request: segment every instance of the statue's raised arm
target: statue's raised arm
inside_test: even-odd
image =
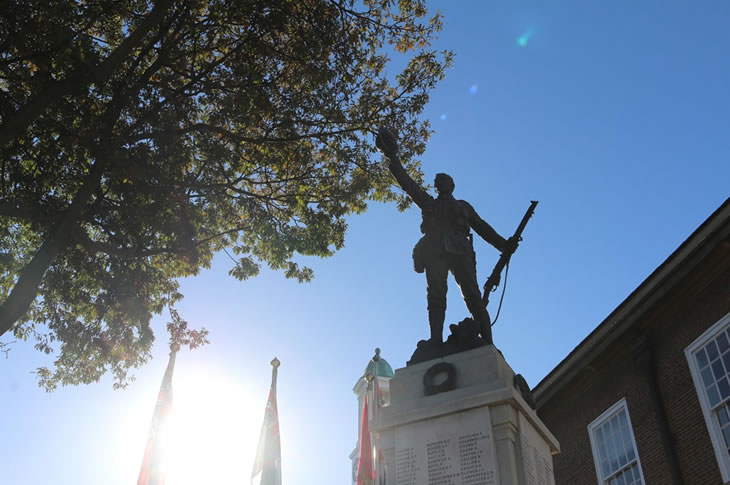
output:
[[[388,128],[380,127],[376,139],[376,146],[389,160],[389,169],[398,183],[402,188],[421,209],[428,203],[433,201],[433,197],[428,194],[419,184],[410,177],[400,162],[398,154],[398,143],[394,134]]]

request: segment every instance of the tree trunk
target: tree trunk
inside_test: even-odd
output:
[[[62,227],[58,227],[50,238],[43,243],[31,261],[23,270],[16,284],[8,297],[0,306],[0,336],[11,329],[14,323],[25,315],[36,296],[43,277],[47,269],[66,246],[69,239],[60,233],[64,232]]]
[[[89,175],[77,194],[66,212],[36,253],[31,260],[20,273],[18,280],[5,301],[0,304],[0,336],[12,328],[14,324],[26,314],[30,306],[36,297],[41,283],[46,271],[54,261],[62,250],[72,243],[72,229],[77,223],[81,214],[88,204],[99,185],[103,173],[109,160],[108,155],[97,159],[89,171]]]

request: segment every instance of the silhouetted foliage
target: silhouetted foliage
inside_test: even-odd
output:
[[[407,202],[392,190],[389,174],[373,151],[370,130],[379,125],[398,126],[404,141],[400,154],[414,177],[421,177],[415,157],[422,152],[430,131],[427,123],[417,119],[432,89],[452,60],[450,52],[431,52],[429,42],[441,26],[439,15],[428,18],[423,0],[386,0],[92,1],[5,1],[0,17],[0,335],[10,331],[18,339],[35,340],[38,351],[57,354],[54,369],[38,369],[44,387],[93,382],[110,370],[121,387],[128,379],[128,370],[147,361],[153,339],[150,317],[181,298],[176,280],[209,266],[214,253],[228,247],[238,259],[230,274],[241,280],[257,274],[262,263],[304,282],[313,274],[293,261],[294,254],[328,256],[344,245],[345,215],[365,211],[368,200]],[[408,55],[401,73],[387,73],[388,53]]]

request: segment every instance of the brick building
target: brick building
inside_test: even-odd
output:
[[[602,483],[621,484],[730,484],[730,294],[730,202],[729,198],[672,254],[555,368],[533,389],[539,415],[561,444],[562,452],[553,458],[557,485]]]

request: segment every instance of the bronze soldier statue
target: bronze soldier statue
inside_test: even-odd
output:
[[[431,336],[429,344],[441,344],[443,340],[443,328],[445,316],[448,272],[452,273],[460,289],[466,305],[478,326],[482,339],[492,345],[491,322],[482,298],[476,276],[476,263],[472,243],[471,227],[483,239],[502,252],[513,252],[518,244],[516,239],[505,239],[480,217],[468,202],[455,199],[452,194],[455,186],[452,178],[444,173],[436,174],[434,185],[438,196],[434,198],[409,176],[401,164],[398,155],[398,144],[395,135],[386,128],[380,128],[376,140],[376,145],[389,160],[389,169],[398,183],[422,211],[421,231],[424,235],[415,246],[413,252],[414,268],[418,273],[426,272],[428,313]]]

